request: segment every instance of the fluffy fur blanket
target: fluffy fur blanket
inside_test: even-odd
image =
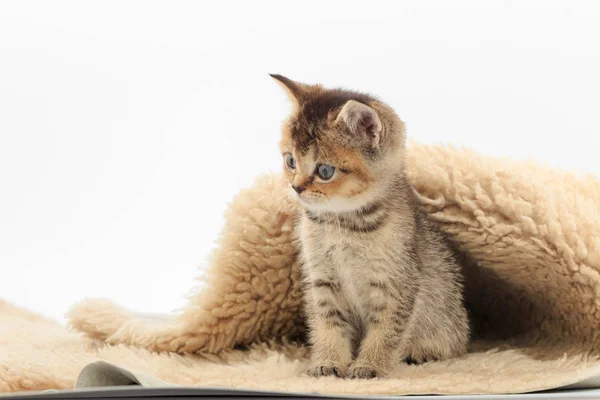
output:
[[[551,388],[600,374],[600,359],[596,349],[600,343],[600,184],[595,177],[558,171],[531,163],[483,156],[469,150],[413,144],[408,149],[408,172],[424,207],[461,252],[466,276],[466,301],[474,325],[475,339],[468,354],[462,358],[417,366],[399,365],[389,379],[357,381],[328,378],[312,379],[303,375],[308,363],[308,351],[303,343],[302,293],[293,235],[296,209],[285,193],[286,187],[278,176],[260,177],[251,188],[240,193],[227,210],[225,227],[200,290],[190,296],[189,305],[178,315],[163,321],[136,316],[105,300],[87,300],[75,306],[69,313],[72,330],[0,301],[0,392],[72,387],[81,368],[99,358],[176,384],[352,394],[514,393]]]

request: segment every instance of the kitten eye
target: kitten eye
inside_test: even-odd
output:
[[[335,167],[329,165],[323,164],[319,164],[317,167],[317,175],[323,180],[328,180],[332,178],[335,172]]]
[[[296,161],[293,156],[289,153],[286,153],[285,156],[285,162],[288,168],[292,170],[295,170],[296,168]]]

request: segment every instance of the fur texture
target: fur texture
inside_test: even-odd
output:
[[[294,110],[283,128],[281,147],[286,175],[290,183],[290,194],[303,208],[300,219],[299,238],[306,291],[306,307],[314,365],[307,371],[312,377],[335,375],[339,377],[370,378],[385,376],[396,365],[406,359],[418,363],[455,357],[466,353],[469,335],[468,320],[462,297],[463,286],[460,268],[444,238],[420,210],[414,193],[406,178],[405,165],[405,125],[387,105],[367,95],[338,89],[326,89],[318,85],[299,84],[279,75],[273,75],[293,96]]]
[[[316,379],[303,376],[309,364],[307,348],[290,342],[268,344],[270,339],[302,336],[303,328],[301,279],[294,236],[294,221],[299,211],[288,197],[289,183],[279,175],[259,178],[250,189],[242,191],[228,208],[227,220],[201,290],[190,295],[189,306],[164,324],[137,318],[111,302],[89,299],[75,306],[68,315],[73,329],[89,338],[73,333],[53,322],[0,301],[0,392],[72,387],[79,370],[88,363],[101,358],[178,384],[351,394],[510,393],[547,389],[599,374],[600,364],[597,357],[600,340],[600,184],[593,175],[577,175],[522,161],[489,157],[465,149],[411,144],[406,153],[407,178],[416,189],[421,206],[459,248],[464,257],[466,301],[476,331],[468,354],[458,358],[419,366],[399,364],[386,379],[352,381],[328,377]],[[253,342],[248,350],[236,349]]]

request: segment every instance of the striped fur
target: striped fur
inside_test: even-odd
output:
[[[283,155],[291,154],[295,162],[292,167],[283,163],[293,189],[289,192],[304,208],[299,224],[299,239],[301,246],[313,364],[308,373],[313,376],[333,375],[352,378],[371,378],[385,376],[397,364],[405,360],[418,363],[455,357],[466,352],[469,339],[468,319],[463,303],[463,285],[459,266],[444,238],[429,219],[420,213],[412,188],[406,181],[404,167],[405,126],[388,106],[368,95],[301,84],[277,75],[276,79],[286,87],[294,105],[294,111],[284,126],[281,147]],[[320,164],[332,165],[337,169],[331,180],[320,179],[316,171]]]

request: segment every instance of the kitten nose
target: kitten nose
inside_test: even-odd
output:
[[[298,186],[292,185],[292,188],[299,194],[306,189],[304,186]]]

